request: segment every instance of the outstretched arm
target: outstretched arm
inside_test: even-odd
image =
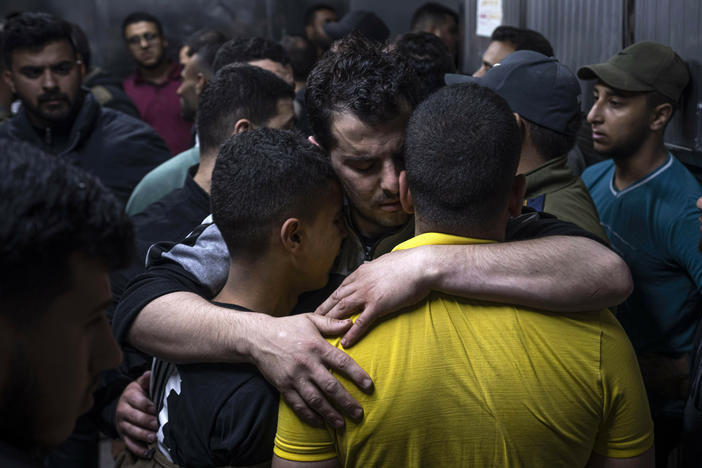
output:
[[[619,304],[630,294],[632,287],[631,275],[624,261],[608,248],[591,239],[574,236],[550,236],[523,241],[476,245],[447,245],[425,246],[390,253],[360,267],[317,309],[317,313],[336,318],[345,317],[353,313],[362,312],[342,341],[342,346],[351,346],[365,333],[377,318],[413,304],[425,297],[432,289],[459,296],[497,302],[505,302],[554,311],[568,312],[594,310]]]
[[[275,386],[300,418],[311,424],[320,425],[322,421],[319,416],[335,427],[343,427],[344,419],[333,403],[352,419],[357,420],[362,417],[362,409],[358,403],[330,372],[329,367],[345,374],[360,388],[367,390],[373,386],[370,377],[346,354],[326,341],[322,335],[338,335],[350,328],[351,322],[308,314],[277,318],[262,314],[237,311],[216,306],[192,293],[178,292],[162,296],[147,304],[135,319],[128,336],[133,346],[162,359],[177,362],[249,362],[255,364],[268,381]]]

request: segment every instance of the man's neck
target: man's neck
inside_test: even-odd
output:
[[[209,194],[211,189],[211,181],[212,173],[217,156],[216,151],[213,155],[211,152],[203,153],[201,152],[200,162],[196,173],[193,177],[194,180],[203,190]]]
[[[286,273],[286,268],[271,259],[271,254],[253,261],[247,261],[240,258],[230,262],[229,276],[225,285],[213,301],[232,304],[247,308],[252,311],[279,317],[289,315],[296,302],[301,291],[297,291],[292,285],[291,277]]]
[[[648,175],[665,162],[668,152],[663,143],[663,138],[655,135],[650,135],[634,154],[628,157],[622,158],[614,158],[615,168],[613,185],[619,190],[623,190]]]
[[[372,244],[400,229],[407,224],[403,224],[399,226],[384,227],[369,221],[358,215],[352,208],[350,211],[350,219],[353,227],[362,239]]]
[[[522,150],[520,155],[520,159],[517,171],[518,174],[525,174],[539,167],[547,162],[535,148],[533,145],[523,145]]]
[[[148,82],[156,84],[161,84],[167,81],[170,71],[172,64],[169,60],[163,60],[161,63],[154,67],[146,68],[139,66],[138,67],[139,74],[142,79]]]
[[[506,228],[507,219],[499,222],[481,223],[472,223],[475,225],[469,225],[463,226],[459,229],[453,228],[448,229],[430,222],[426,222],[421,219],[421,215],[415,214],[415,236],[429,232],[437,232],[457,236],[478,239],[490,240],[500,242],[504,241]]]

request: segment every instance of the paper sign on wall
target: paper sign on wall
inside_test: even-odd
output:
[[[490,37],[495,28],[496,28],[502,24],[502,0],[478,0],[477,5],[477,20],[476,35]]]

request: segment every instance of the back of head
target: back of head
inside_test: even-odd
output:
[[[329,10],[336,13],[335,8],[328,4],[320,3],[312,5],[305,10],[304,17],[304,26],[310,25],[314,22],[316,13],[321,10]]]
[[[72,28],[70,24],[62,19],[47,13],[33,12],[26,12],[14,16],[7,20],[3,30],[2,53],[5,65],[11,69],[12,54],[14,50],[37,48],[52,42],[65,40],[70,44],[74,51],[76,50],[72,37]]]
[[[241,119],[247,119],[257,126],[263,126],[271,118],[276,115],[278,100],[285,98],[293,99],[294,95],[291,87],[272,73],[257,67],[244,64],[231,64],[220,69],[208,83],[199,98],[197,112],[197,129],[203,154],[220,147],[232,133],[236,122]]]
[[[219,49],[215,57],[213,65],[215,72],[226,65],[234,63],[247,62],[266,59],[285,65],[289,64],[290,61],[283,47],[279,44],[271,40],[260,37],[236,37],[224,43]]]
[[[444,23],[447,17],[453,18],[458,25],[459,21],[458,15],[456,12],[445,6],[435,2],[427,2],[415,10],[410,23],[410,31],[416,32],[421,31],[436,24]]]
[[[458,234],[469,232],[472,227],[498,222],[496,217],[505,212],[519,159],[521,143],[518,127],[507,103],[491,89],[467,83],[443,87],[420,104],[412,116],[407,128],[405,146],[405,163],[407,178],[417,215],[424,225],[440,232]]]
[[[3,141],[0,160],[0,210],[3,214],[3,221],[0,226],[0,257],[3,267],[0,273],[0,311],[18,326],[29,325],[55,297],[71,287],[70,258],[73,253],[79,253],[102,262],[107,269],[114,269],[128,265],[133,247],[133,235],[131,223],[116,198],[93,176],[57,158],[46,155],[33,146],[13,141]]]
[[[308,78],[306,92],[306,107],[313,132],[319,143],[328,150],[332,147],[331,121],[335,113],[349,112],[366,124],[373,126],[389,122],[405,114],[409,115],[421,98],[421,90],[414,71],[398,52],[390,50],[384,50],[379,43],[356,36],[350,36],[335,43],[331,50],[315,67]]]
[[[233,136],[221,147],[212,175],[211,198],[213,218],[219,228],[232,256],[245,256],[249,258],[265,252],[273,235],[287,218],[313,219],[318,206],[330,190],[336,189],[336,178],[328,158],[317,146],[310,143],[301,135],[292,131],[261,128]]]
[[[456,69],[453,59],[445,43],[435,35],[427,32],[405,33],[397,39],[394,46],[398,53],[404,56],[415,71],[419,80],[422,91],[422,99],[437,89],[443,86],[445,73],[454,73]]]
[[[538,52],[548,57],[555,55],[553,49],[549,41],[540,33],[536,31],[524,28],[519,28],[511,26],[499,26],[492,32],[491,41],[508,42],[512,44],[516,50],[529,50]]]
[[[226,42],[229,38],[227,35],[215,29],[207,28],[203,28],[190,35],[185,41],[184,44],[188,46],[188,56],[191,56],[198,52],[203,47],[209,45],[221,45]]]
[[[281,40],[281,44],[289,57],[292,67],[295,81],[305,81],[310,72],[313,68],[317,60],[317,53],[316,48],[306,37],[294,35],[287,35]]]
[[[147,22],[151,23],[155,25],[159,34],[163,36],[163,29],[162,24],[159,19],[152,14],[140,11],[138,11],[130,14],[123,20],[121,28],[123,36],[127,27],[132,24],[142,22]]]

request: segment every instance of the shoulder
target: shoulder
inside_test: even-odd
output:
[[[602,182],[602,178],[613,168],[614,164],[612,160],[606,160],[595,164],[585,169],[582,174],[581,177],[582,180],[589,189],[598,182]]]

